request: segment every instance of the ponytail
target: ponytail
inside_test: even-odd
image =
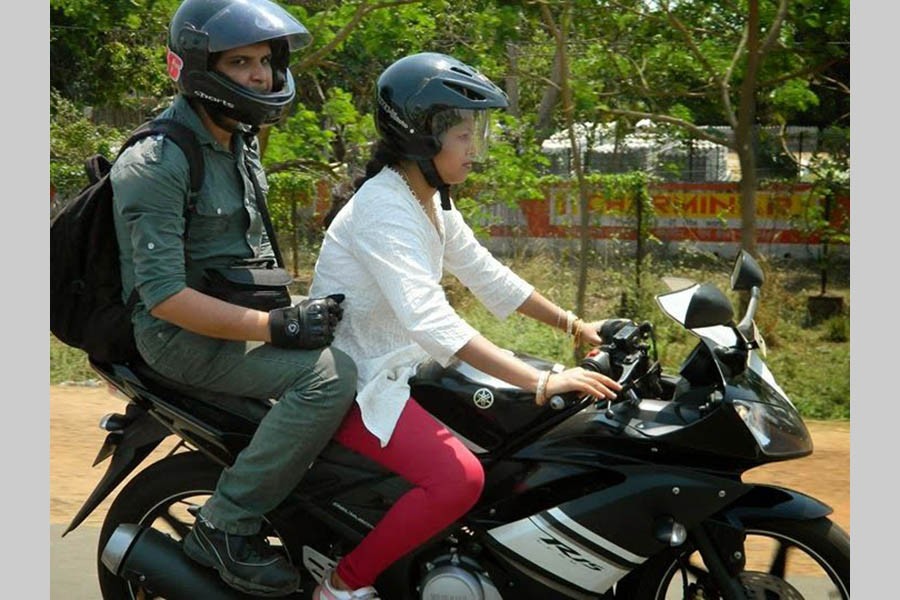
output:
[[[375,176],[386,166],[393,166],[398,164],[404,158],[401,154],[390,147],[382,140],[379,140],[374,147],[372,158],[367,162],[364,175],[357,178],[354,182],[354,190],[358,191],[367,180]]]
[[[352,186],[352,191],[347,190],[348,182],[346,181],[333,189],[330,209],[323,219],[323,227],[327,229],[338,213],[349,200],[355,192],[359,190],[365,182],[375,176],[386,166],[396,166],[403,158],[401,154],[391,149],[382,139],[375,144],[371,159],[365,165],[365,173],[354,180]]]

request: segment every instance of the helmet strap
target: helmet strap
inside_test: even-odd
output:
[[[418,160],[416,162],[425,178],[428,184],[435,188],[440,192],[441,204],[442,210],[447,211],[451,210],[449,191],[449,184],[445,183],[438,173],[436,168],[432,159]]]
[[[249,133],[251,136],[255,135],[259,132],[260,128],[256,126],[249,125],[229,116],[215,103],[201,99],[197,99],[211,119],[218,127],[232,134],[240,134],[244,135]]]

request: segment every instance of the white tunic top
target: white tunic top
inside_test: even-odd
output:
[[[431,356],[446,367],[455,353],[479,333],[452,309],[440,284],[444,268],[458,278],[499,319],[510,315],[529,297],[534,288],[493,257],[477,240],[457,210],[441,211],[438,193],[431,200],[437,210],[439,233],[401,177],[388,167],[366,182],[336,216],[327,232],[317,261],[309,297],[320,297],[338,292],[345,295],[343,318],[336,329],[334,345],[355,360],[358,372],[357,399],[365,426],[386,446],[410,394],[408,382],[419,363]]]

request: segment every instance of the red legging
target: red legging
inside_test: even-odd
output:
[[[341,559],[336,571],[346,584],[355,589],[371,585],[380,574],[395,561],[448,526],[475,504],[484,487],[484,471],[479,461],[457,438],[410,398],[405,407],[387,446],[382,449],[378,439],[364,427],[358,406],[355,402],[334,438],[345,446],[373,460],[401,476],[416,487],[400,497],[376,526],[353,551]]]

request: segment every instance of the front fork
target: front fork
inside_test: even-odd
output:
[[[690,537],[702,557],[711,579],[724,600],[746,600],[745,591],[738,577],[746,565],[746,557],[744,547],[745,532],[741,527],[717,521],[708,521],[701,524],[692,531]]]

